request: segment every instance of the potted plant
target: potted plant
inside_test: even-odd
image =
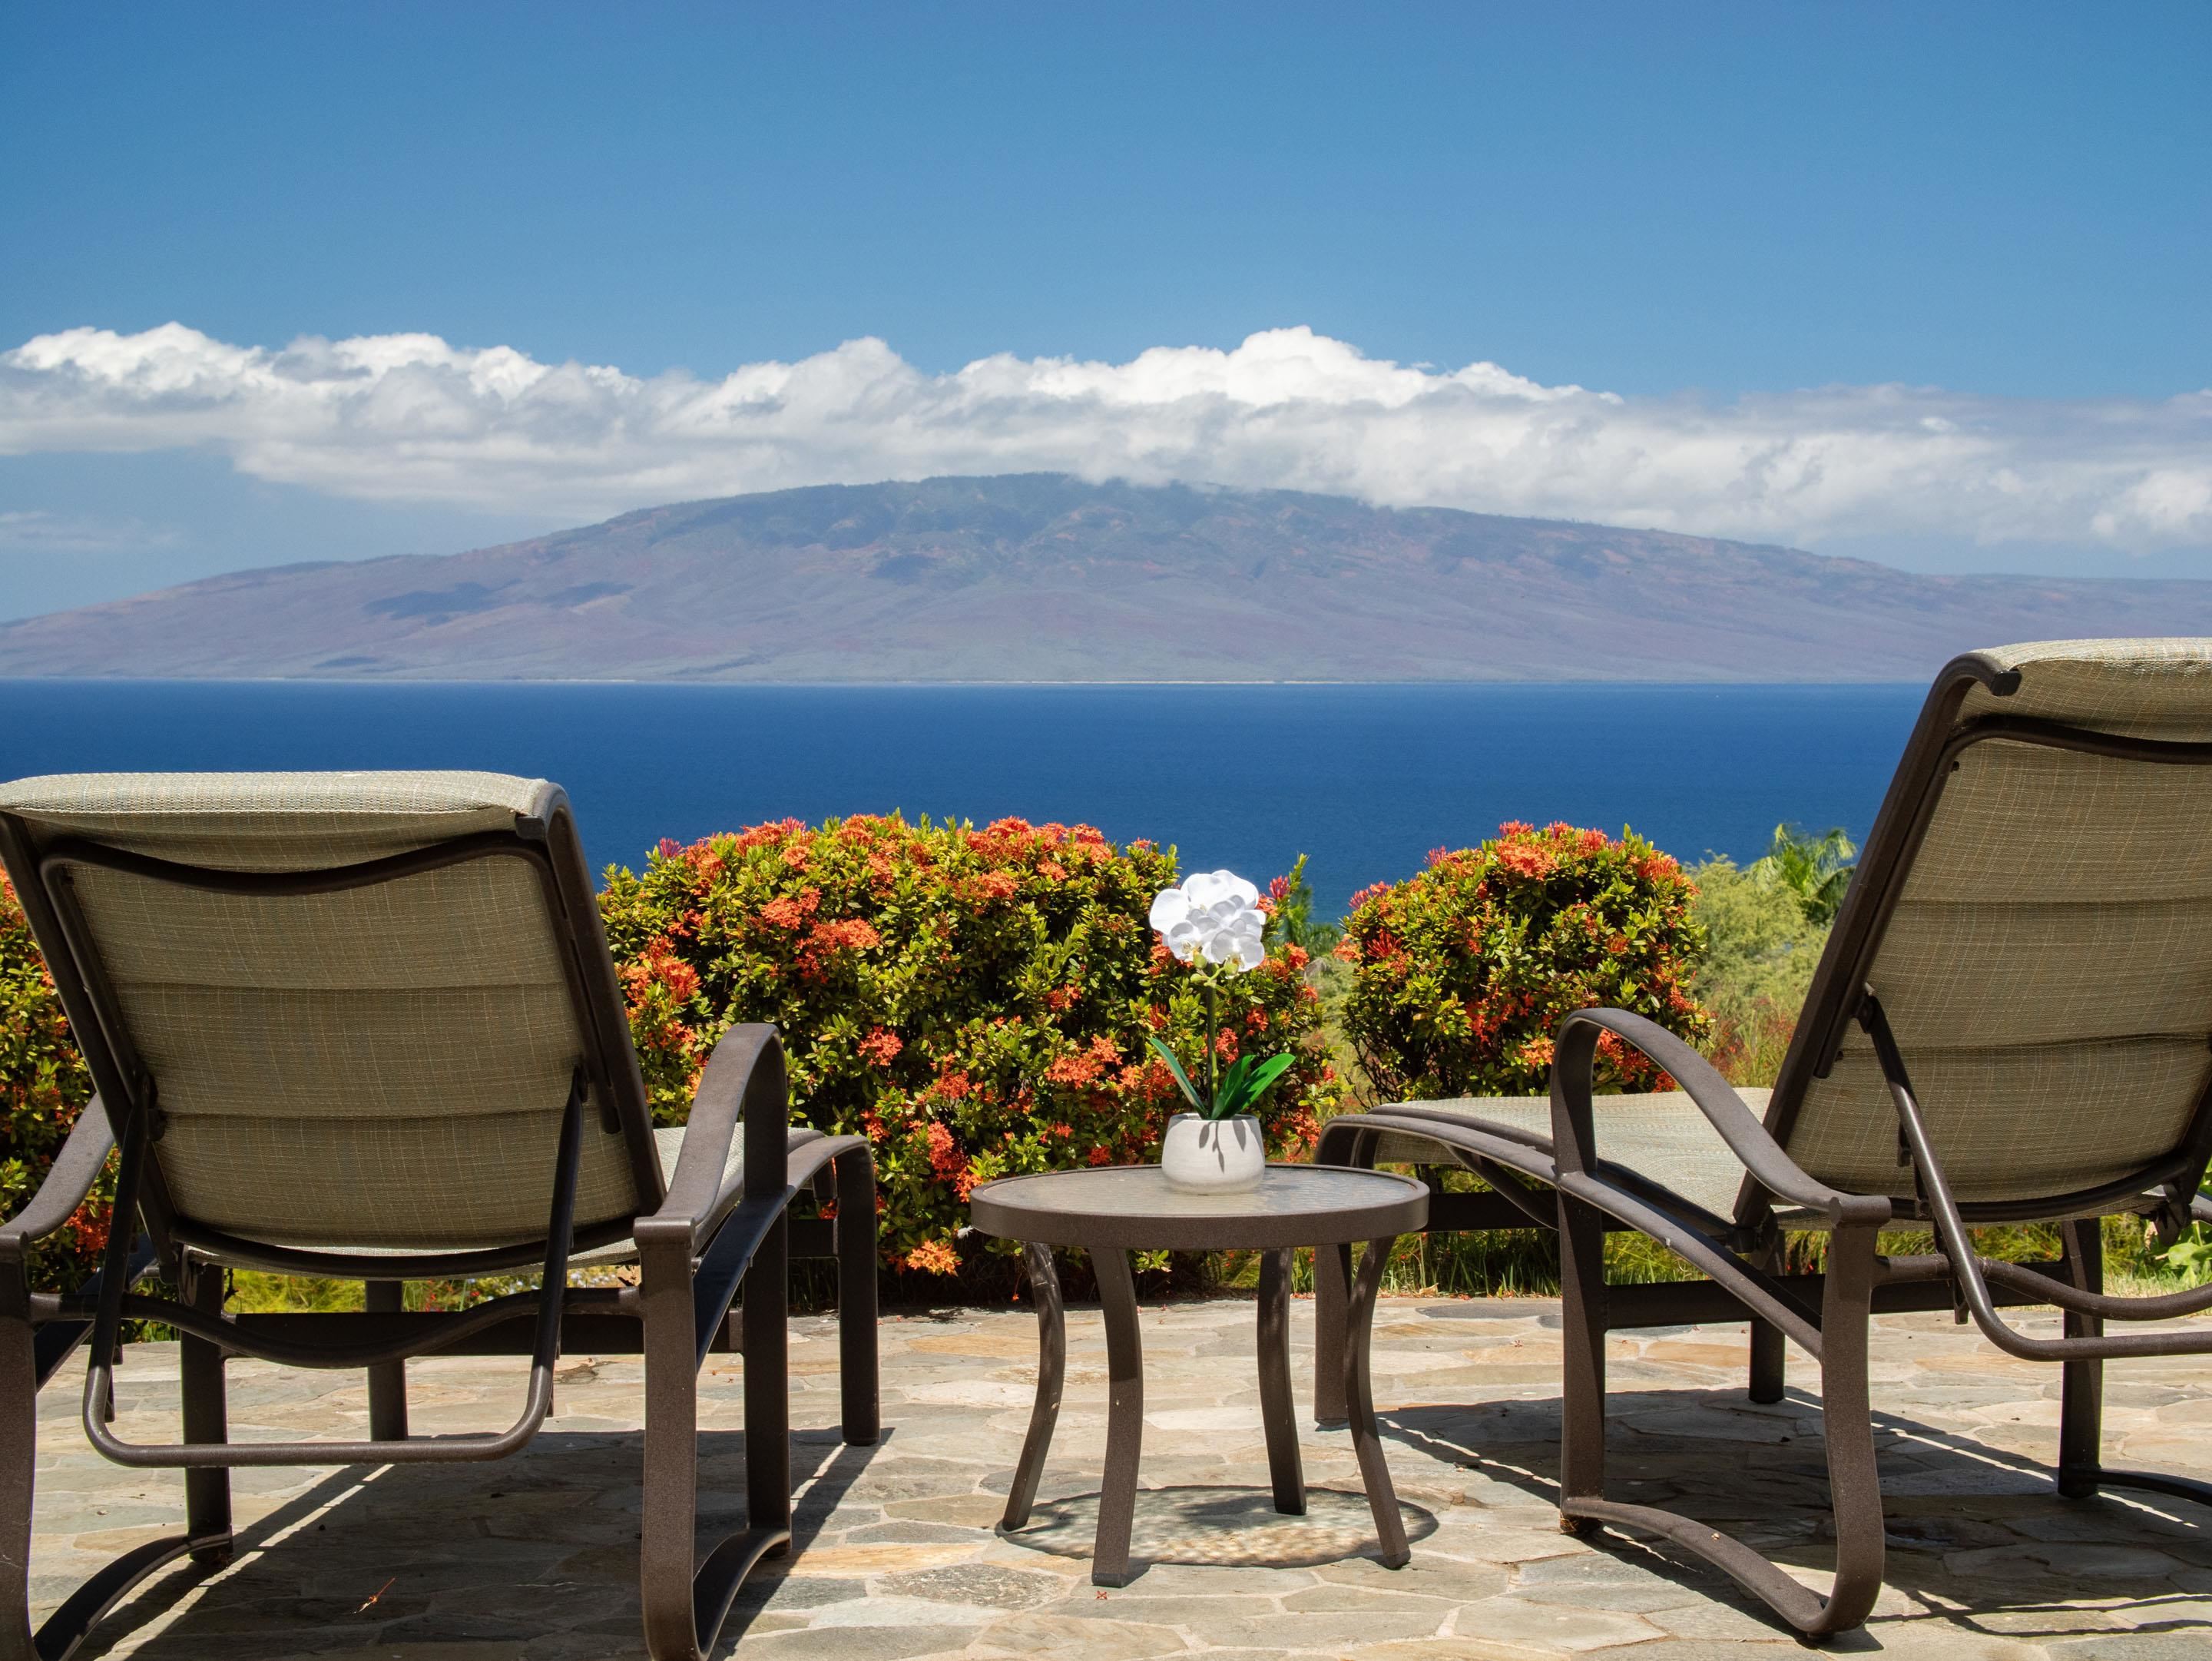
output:
[[[1265,962],[1264,920],[1255,885],[1225,870],[1194,874],[1179,886],[1161,891],[1151,907],[1150,922],[1172,954],[1191,966],[1202,990],[1207,1018],[1206,1086],[1201,1092],[1170,1047],[1156,1034],[1149,1041],[1164,1061],[1193,1110],[1172,1116],[1163,1141],[1161,1164],[1165,1178],[1174,1187],[1197,1191],[1235,1192],[1258,1186],[1266,1169],[1265,1141],[1254,1109],[1295,1058],[1287,1054],[1262,1058],[1242,1052],[1224,1072],[1218,1065],[1217,995],[1224,977],[1244,972]]]

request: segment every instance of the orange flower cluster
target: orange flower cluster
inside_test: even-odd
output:
[[[956,1274],[961,1266],[957,1251],[949,1240],[939,1238],[925,1241],[907,1252],[900,1260],[906,1268],[940,1275]]]
[[[1048,1082],[1078,1090],[1095,1085],[1109,1069],[1117,1067],[1122,1058],[1118,1046],[1109,1035],[1094,1036],[1087,1048],[1062,1055],[1048,1066],[1045,1075]]]
[[[789,819],[685,846],[665,843],[641,872],[614,871],[601,904],[658,1119],[679,1123],[713,1042],[732,1021],[774,1021],[784,1035],[796,1109],[824,1127],[866,1135],[878,1159],[886,1262],[928,1274],[957,1273],[973,1248],[957,1238],[972,1187],[1004,1174],[1151,1159],[1181,1094],[1145,1039],[1158,1031],[1190,1067],[1204,1064],[1205,1008],[1189,970],[1160,948],[1146,920],[1152,896],[1177,879],[1173,859],[1149,842],[1115,846],[1093,828],[1004,818],[981,828],[892,817],[860,816],[812,827]],[[1221,1002],[1221,1056],[1232,1058],[1241,1038],[1301,1056],[1265,1109],[1279,1155],[1308,1146],[1344,1088],[1317,1053],[1318,1010],[1302,951],[1279,945],[1261,970],[1238,977]]]
[[[1435,1099],[1463,1095],[1537,1093],[1547,1088],[1556,1024],[1576,1008],[1610,1005],[1644,1014],[1695,1043],[1710,1037],[1711,1019],[1686,989],[1705,942],[1690,909],[1695,892],[1676,861],[1630,832],[1615,840],[1594,829],[1509,822],[1479,848],[1436,850],[1422,873],[1399,885],[1379,885],[1358,894],[1337,954],[1356,968],[1343,1019],[1364,1068],[1385,1099]],[[1617,1090],[1665,1089],[1673,1081],[1632,1049],[1607,1037],[1598,1047],[1601,1085]]]

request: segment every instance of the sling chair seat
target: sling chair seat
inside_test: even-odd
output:
[[[1961,655],[1938,675],[1875,819],[1771,1091],[1738,1090],[1678,1037],[1643,1016],[1613,1008],[1576,1011],[1556,1029],[1548,1097],[1391,1104],[1328,1122],[1316,1157],[1325,1162],[1467,1168],[1486,1179],[1489,1192],[1434,1194],[1430,1230],[1544,1225],[1559,1232],[1565,1333],[1559,1500],[1563,1526],[1653,1532],[1726,1573],[1810,1640],[1851,1629],[1865,1620],[1881,1586],[1885,1531],[1868,1392],[1868,1322],[1878,1311],[1954,1307],[2005,1354],[2062,1366],[2057,1491],[2070,1498],[2124,1487],[2212,1505],[2212,1483],[2105,1466],[2100,1455],[2102,1365],[2112,1357],[2212,1354],[2212,1326],[2184,1324],[2107,1335],[2106,1321],[2157,1323],[2212,1308],[2212,1286],[2136,1298],[2103,1292],[2101,1218],[2153,1214],[2165,1231],[2212,1219],[2201,1188],[2212,1148],[2212,639],[2045,642]],[[1677,1512],[1608,1499],[1605,1488],[1605,1333],[1612,1329],[1749,1318],[1752,1398],[1780,1399],[1785,1341],[1819,1362],[1836,1545],[1835,1577],[1824,1595],[1742,1542]],[[1608,1229],[1649,1234],[1707,1277],[1698,1283],[1608,1286],[1601,1244]],[[1317,1414],[1339,1418],[1346,1291],[1339,1276],[1317,1273]],[[1644,1097],[1595,1094],[1601,1043],[1632,1045],[1671,1076],[1678,1090]],[[1980,1256],[1973,1225],[2055,1223],[2063,1257],[2027,1265]],[[2002,1320],[2000,1305],[2045,1304],[2064,1312],[2061,1336],[2033,1337]],[[1934,1253],[1884,1256],[1884,1229],[1932,1231]],[[1787,1251],[1785,1230],[1825,1233],[1818,1252]]]
[[[793,1251],[837,1259],[843,1436],[863,1445],[877,1438],[875,1179],[866,1141],[793,1123],[783,1053],[773,1026],[733,1025],[712,1049],[682,1129],[655,1127],[581,843],[563,792],[546,782],[482,772],[59,775],[0,785],[0,849],[96,1090],[30,1205],[0,1229],[0,1661],[62,1661],[131,1587],[181,1556],[217,1565],[232,1549],[228,1470],[238,1466],[446,1462],[508,1457],[543,1426],[562,1346],[645,1357],[641,1583],[647,1648],[658,1661],[697,1661],[712,1647],[744,1577],[792,1542],[787,1285]],[[186,1531],[134,1548],[83,1585],[33,1631],[27,1585],[39,1390],[79,1342],[88,1343],[82,1422],[96,1450],[124,1465],[184,1471]],[[223,1366],[230,1355],[368,1373],[368,1438],[232,1444],[226,1435]],[[527,1354],[530,1373],[520,1414],[505,1432],[420,1437],[407,1431],[405,1360],[436,1353]],[[743,1350],[746,1526],[719,1538],[698,1538],[696,1432],[700,1368],[711,1348]],[[164,1322],[180,1331],[181,1439],[128,1443],[112,1429],[112,1362],[125,1318]],[[32,1288],[32,1248],[65,1225],[116,1152],[114,1219],[99,1274],[72,1293]],[[355,1312],[245,1314],[225,1310],[226,1265],[362,1281],[366,1308]],[[457,1309],[406,1309],[404,1284],[537,1271],[535,1286]],[[568,1270],[600,1255],[639,1265],[620,1285],[571,1286]],[[823,1203],[821,1217],[789,1218],[801,1195]],[[175,1297],[137,1289],[155,1265]]]
[[[592,1249],[571,1251],[568,1260],[571,1268],[629,1264],[638,1260],[635,1240],[626,1238]],[[672,1184],[689,1127],[656,1126],[653,1132],[655,1152],[665,1181]],[[806,1165],[811,1153],[828,1152],[828,1138],[815,1129],[793,1128],[787,1136],[787,1158],[795,1165]],[[743,1183],[743,1144],[733,1141],[724,1158],[721,1192],[726,1196],[741,1193]],[[330,1253],[356,1256],[367,1255],[365,1250],[321,1242],[313,1249]],[[402,1251],[388,1254],[404,1258],[408,1253]]]

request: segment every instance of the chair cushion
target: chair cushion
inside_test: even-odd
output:
[[[216,892],[87,863],[75,867],[71,891],[131,1046],[158,1086],[165,1129],[153,1154],[169,1198],[185,1219],[269,1244],[422,1250],[495,1247],[535,1238],[545,1227],[562,1114],[585,1045],[563,965],[569,946],[537,873],[521,859],[477,859],[363,887],[306,894]],[[343,867],[558,814],[562,795],[547,782],[472,772],[66,775],[0,785],[0,811],[17,817],[35,853],[67,837],[168,861],[263,873]],[[579,1226],[626,1220],[639,1203],[621,1138],[586,1135],[576,1186]]]
[[[2181,1147],[2212,1076],[2212,766],[2160,764],[1993,738],[1966,747],[1952,764],[1891,910],[1878,952],[1859,977],[1879,998],[1909,1072],[1939,1163],[1960,1202],[2041,1209],[2039,1202],[2128,1178]],[[2212,640],[2058,641],[2008,647],[1983,655],[2019,676],[2009,697],[1978,686],[1967,693],[1956,725],[1990,717],[2031,717],[2118,735],[2191,742],[2212,739]],[[1844,1190],[1911,1198],[1913,1172],[1898,1160],[1896,1110],[1869,1038],[1850,1023],[1784,1131],[1789,1154],[1812,1176]]]
[[[636,1260],[635,1240],[625,1238],[588,1251],[572,1253],[569,1261],[572,1267],[627,1263]],[[653,1133],[664,1181],[671,1182],[689,1127],[658,1127]],[[724,1188],[738,1183],[742,1171],[742,1129],[733,1137],[724,1164]],[[788,1146],[795,1148],[817,1133],[796,1128],[789,1133]],[[361,1247],[320,1245],[307,1249],[345,1254],[368,1255]],[[418,1254],[403,1250],[376,1254],[402,1258]]]

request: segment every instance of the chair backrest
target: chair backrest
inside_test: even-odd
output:
[[[1851,1191],[1913,1197],[1913,1172],[1900,1158],[1898,1116],[1870,1041],[1854,1017],[1869,989],[1889,1022],[1953,1194],[1967,1205],[2056,1213],[2053,1202],[2154,1172],[2202,1169],[2212,1037],[2212,639],[2064,641],[2008,647],[1956,659],[1936,680],[1865,849],[1778,1081],[1766,1122],[1800,1165],[1820,1179]]]
[[[587,1107],[574,1212],[578,1233],[656,1207],[662,1194],[643,1091],[566,798],[546,782],[468,772],[61,775],[0,786],[0,843],[112,1117],[145,1115],[152,1163],[149,1220],[187,1238],[195,1229],[274,1246],[347,1250],[483,1250],[541,1241],[547,1231],[561,1123],[580,1080]]]

